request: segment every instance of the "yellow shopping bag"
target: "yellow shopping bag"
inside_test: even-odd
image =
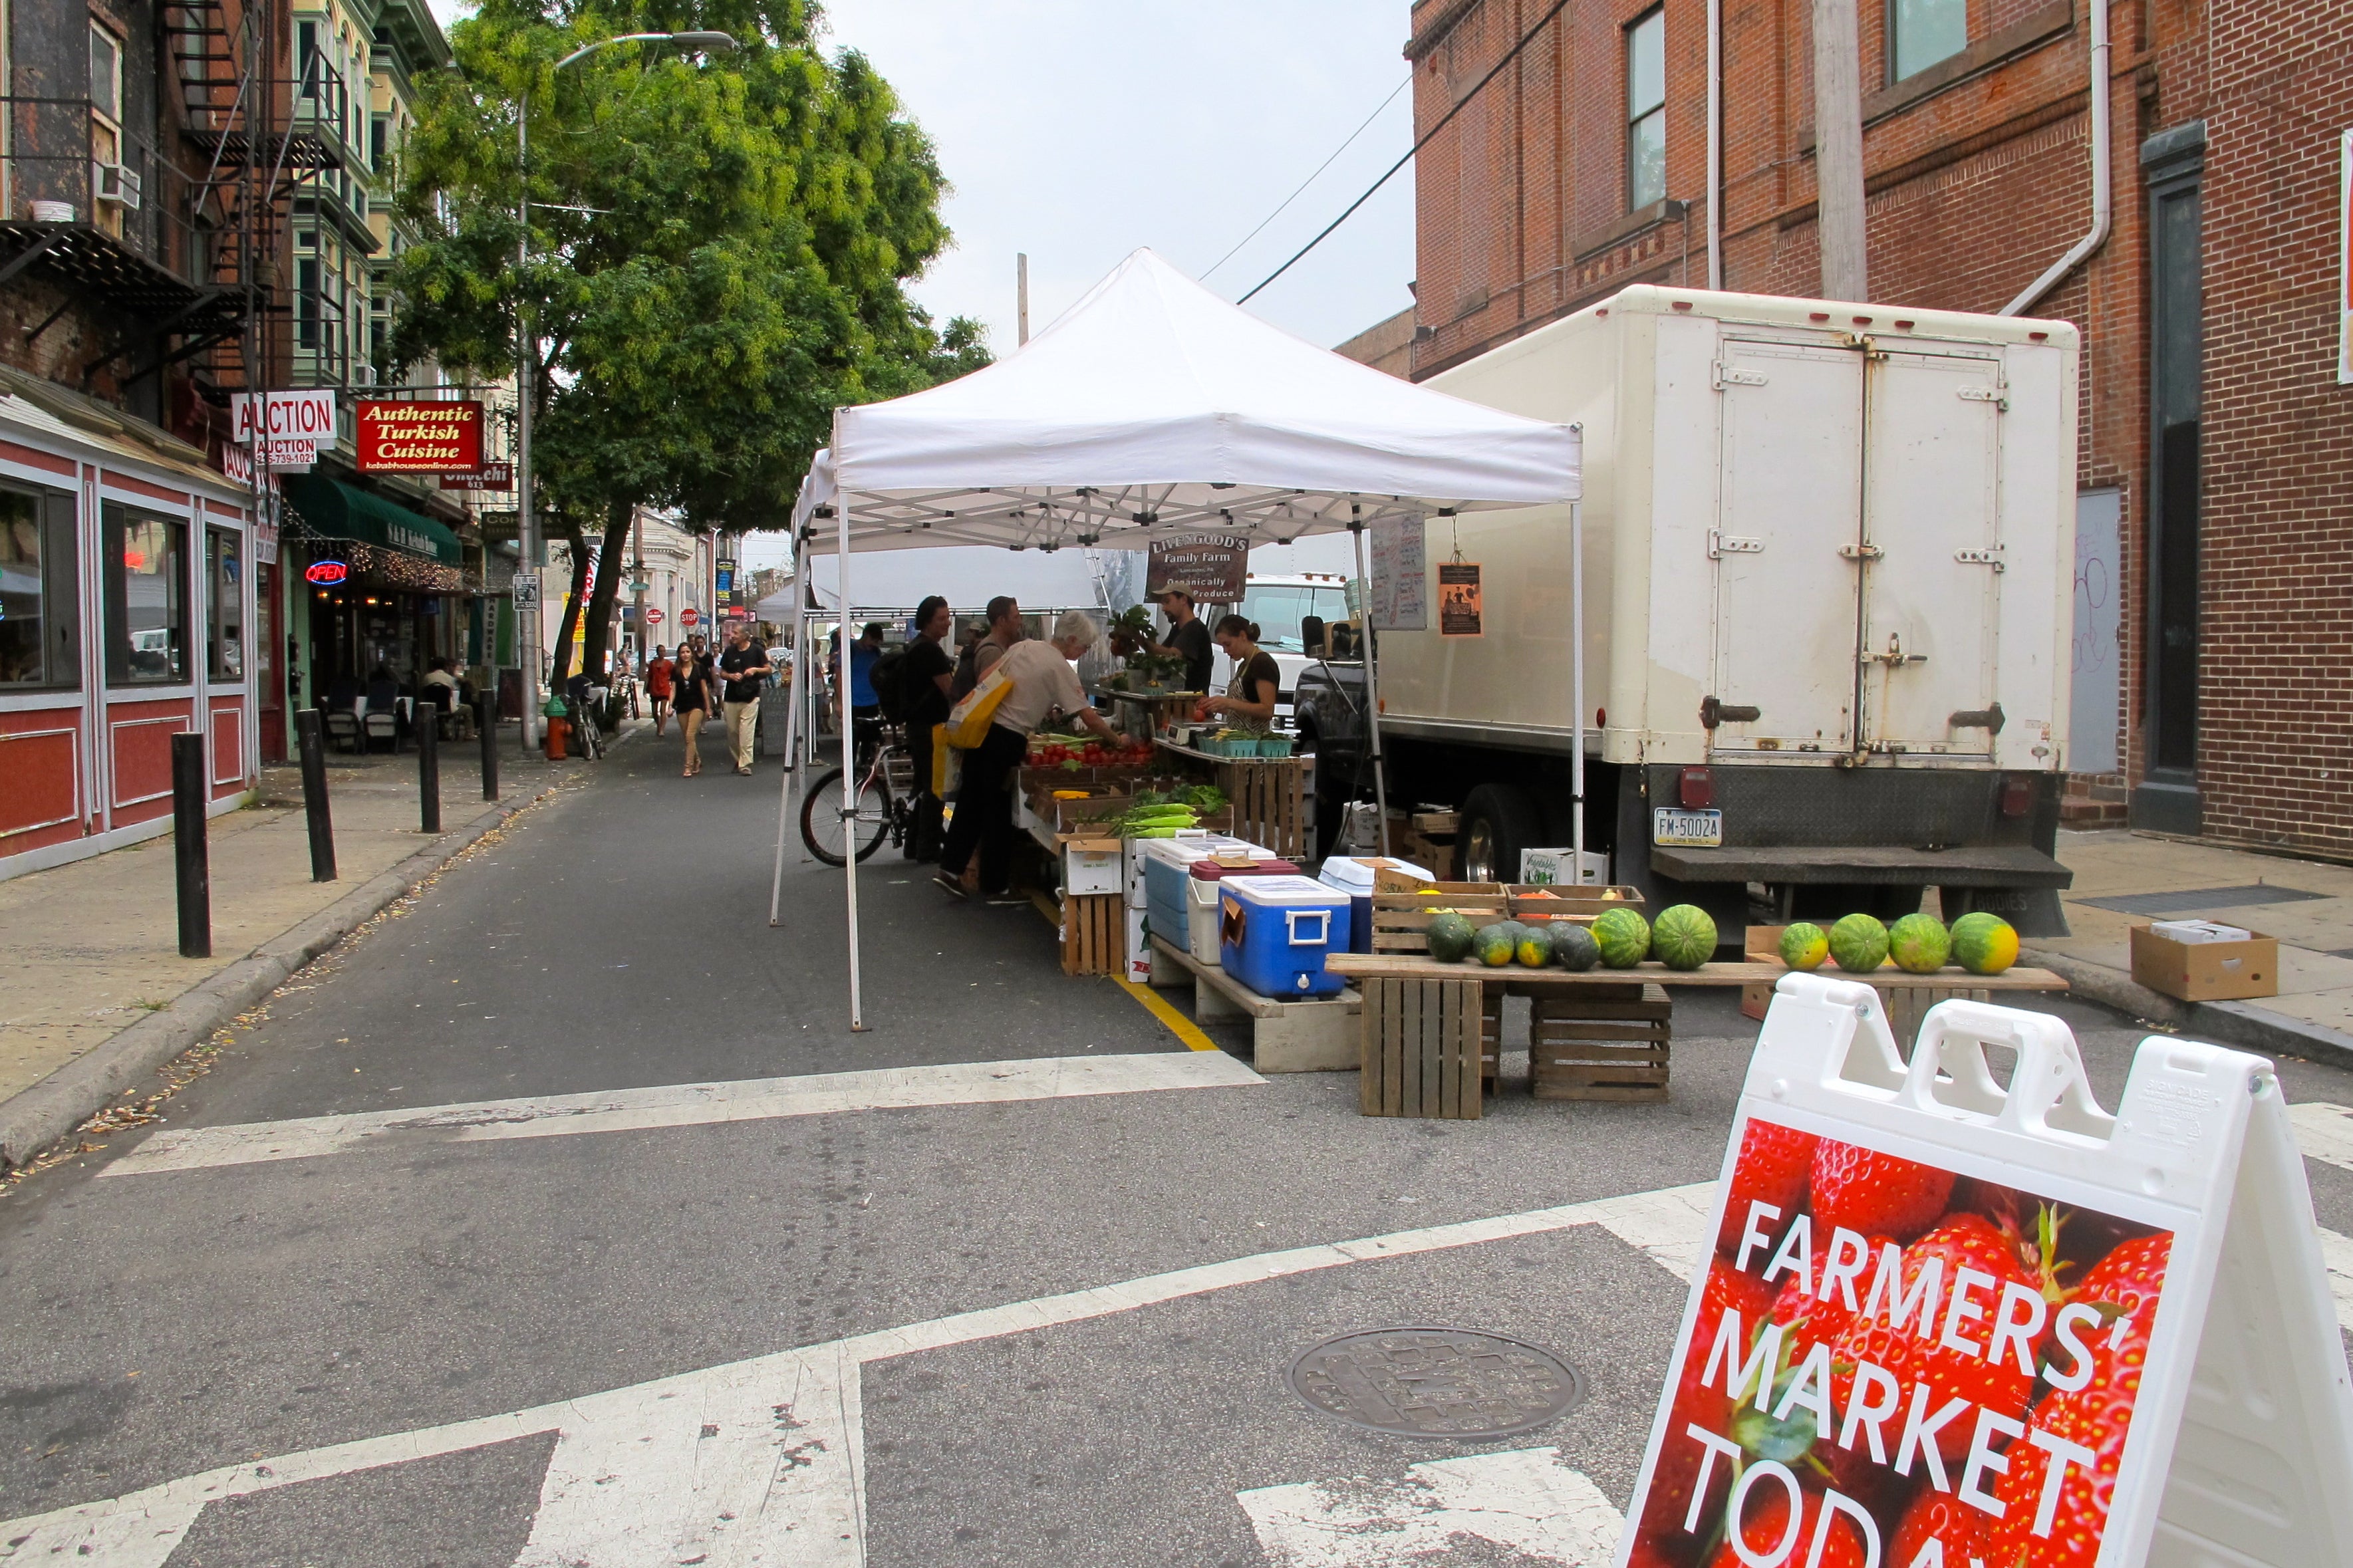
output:
[[[932,763],[930,789],[933,795],[939,800],[946,800],[958,781],[960,756],[947,741],[947,725],[942,723],[932,726]]]
[[[948,743],[963,750],[976,750],[987,737],[995,713],[1015,685],[999,663],[982,677],[972,691],[955,704],[944,727]]]

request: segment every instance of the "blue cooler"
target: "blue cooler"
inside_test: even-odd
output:
[[[1275,998],[1333,994],[1345,987],[1345,977],[1324,969],[1326,953],[1347,952],[1351,913],[1348,895],[1303,876],[1225,878],[1219,881],[1219,955],[1222,970],[1250,990]]]
[[[1352,918],[1347,952],[1372,952],[1372,898],[1378,871],[1386,869],[1404,873],[1424,882],[1435,881],[1429,872],[1414,865],[1390,857],[1328,857],[1320,867],[1319,880],[1326,886],[1348,893],[1352,900]]]

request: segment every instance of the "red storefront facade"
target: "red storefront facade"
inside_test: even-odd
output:
[[[0,879],[56,865],[168,831],[171,820],[171,737],[192,731],[204,735],[213,813],[245,805],[255,784],[259,748],[256,693],[268,672],[256,667],[257,561],[248,499],[194,450],[160,432],[117,422],[118,435],[83,427],[19,396],[0,396]]]

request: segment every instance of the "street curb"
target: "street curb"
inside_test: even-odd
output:
[[[325,910],[300,922],[185,992],[169,1005],[132,1025],[0,1104],[0,1171],[22,1165],[106,1104],[269,994],[300,969],[415,888],[484,836],[557,787],[552,783],[532,795],[501,803],[363,884]]]
[[[2184,1002],[2147,988],[2115,968],[2031,946],[2021,950],[2021,959],[2052,971],[2068,982],[2072,994],[2127,1015],[2215,1042],[2353,1069],[2353,1035],[2284,1016],[2244,1001]]]

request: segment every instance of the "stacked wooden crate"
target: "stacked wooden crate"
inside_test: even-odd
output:
[[[1532,1092],[1537,1099],[1645,1102],[1667,1100],[1671,1036],[1671,1003],[1660,984],[1639,984],[1583,987],[1572,994],[1539,994],[1531,1000],[1530,1051]]]
[[[1125,969],[1124,898],[1119,892],[1092,895],[1064,895],[1061,900],[1061,963],[1064,973],[1071,975],[1124,974]]]
[[[1364,1115],[1448,1119],[1479,1119],[1482,1114],[1482,1039],[1483,1036],[1482,984],[1474,974],[1457,979],[1380,977],[1364,983],[1360,1021],[1360,1110]]]

